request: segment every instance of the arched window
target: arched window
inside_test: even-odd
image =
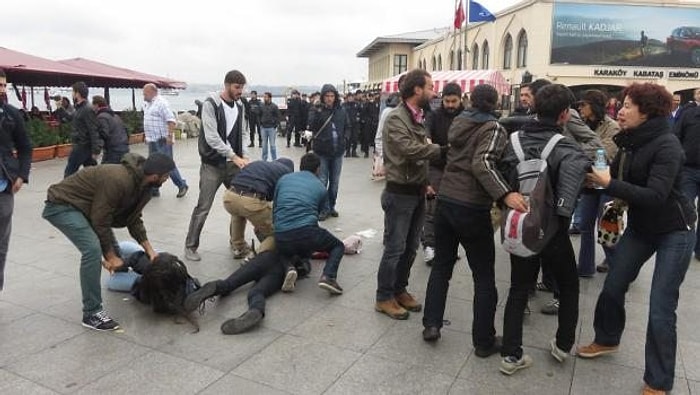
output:
[[[489,69],[489,54],[490,56],[489,50],[489,46],[488,41],[485,40],[483,44],[482,53],[482,68],[485,69]]]
[[[457,52],[457,70],[462,70],[463,68],[463,53],[461,47]]]
[[[509,34],[507,34],[504,45],[503,62],[503,69],[506,70],[511,68],[512,61],[513,43],[512,36]]]
[[[527,57],[528,41],[526,32],[523,29],[518,36],[518,42],[517,63],[517,67],[521,68],[527,66]]]
[[[454,70],[455,68],[455,54],[454,50],[451,50],[449,56],[449,70]]]
[[[472,69],[475,70],[479,69],[479,46],[475,43],[472,48]]]
[[[435,71],[437,67],[436,61],[436,57],[434,55],[432,58],[432,66],[431,71]]]
[[[438,66],[437,70],[440,71],[442,71],[443,67],[442,69],[442,61],[441,54],[438,54],[438,62],[437,66]]]

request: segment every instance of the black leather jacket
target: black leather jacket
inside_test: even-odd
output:
[[[0,107],[0,172],[4,177],[12,182],[18,177],[21,177],[25,183],[28,181],[31,164],[32,146],[26,131],[23,119],[18,110],[9,104],[2,104]],[[17,157],[15,158],[12,153],[13,148],[17,150]]]

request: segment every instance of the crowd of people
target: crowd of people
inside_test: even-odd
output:
[[[202,284],[186,281],[168,293],[158,287],[173,286],[173,273],[163,270],[142,281],[138,291],[160,295],[178,311],[190,314],[212,297],[224,297],[250,281],[247,312],[222,324],[223,334],[238,334],[255,328],[265,317],[265,298],[278,291],[293,292],[298,278],[311,275],[309,260],[314,253],[325,253],[326,261],[317,285],[333,296],[344,294],[338,278],[345,244],[318,223],[339,215],[337,202],[343,159],[358,157],[357,146],[367,158],[372,145],[386,183],[379,202],[384,212],[383,254],[378,264],[375,310],[400,321],[423,310],[423,340],[429,342],[440,341],[451,277],[462,245],[474,281],[472,341],[477,357],[501,356],[500,371],[509,376],[535,363],[523,350],[523,316],[529,312],[528,300],[537,290],[553,292],[553,298],[541,312],[558,316],[558,328],[548,345],[552,358],[564,364],[574,348],[579,317],[579,279],[593,276],[596,270],[607,274],[594,311],[594,341],[573,351],[580,358],[595,358],[618,351],[625,326],[625,295],[647,259],[656,254],[649,306],[643,394],[665,393],[673,388],[677,344],[676,315],[680,288],[693,256],[700,260],[700,245],[696,242],[697,198],[700,188],[700,91],[696,88],[693,102],[685,105],[661,85],[637,82],[623,89],[620,106],[603,91],[589,89],[577,98],[567,87],[540,79],[521,87],[521,110],[507,117],[500,116],[498,91],[487,83],[474,87],[465,103],[460,85],[445,84],[438,109],[429,107],[435,95],[431,74],[420,69],[407,72],[399,82],[399,93],[387,98],[382,113],[377,95],[350,92],[344,97],[329,83],[307,100],[294,90],[288,104],[285,136],[288,146],[308,146],[296,172],[293,160],[277,157],[275,142],[284,119],[267,91],[260,102],[255,91],[244,101],[245,75],[234,69],[225,75],[222,90],[201,101],[198,151],[200,156],[199,191],[184,244],[184,258],[190,262],[205,259],[199,252],[201,234],[221,184],[225,187],[223,204],[230,217],[230,249],[242,266],[226,278]],[[50,186],[42,216],[65,235],[79,251],[84,326],[98,330],[117,330],[120,326],[103,308],[100,280],[101,266],[113,273],[128,271],[133,251],[122,251],[111,229],[126,227],[141,249],[139,275],[150,266],[171,267],[185,280],[186,267],[176,256],[156,251],[149,241],[141,212],[170,177],[181,199],[190,189],[176,167],[172,148],[176,119],[154,84],[144,86],[144,124],[149,157],[127,152],[124,125],[102,97],[94,96],[89,107],[87,85],[73,84],[74,108],[63,110],[73,123],[73,149],[62,180]],[[14,196],[29,179],[31,145],[19,112],[3,100],[0,123],[0,288],[10,234]],[[503,239],[522,237],[519,249],[510,250],[510,284],[500,337],[496,328],[495,232],[500,225]],[[596,226],[610,201],[626,206],[627,225],[618,242],[604,245],[604,260],[596,267]],[[422,243],[424,261],[431,269],[423,304],[409,290],[410,272]],[[581,250],[575,254],[569,231],[575,211],[580,211]],[[533,243],[522,231],[524,217],[533,218],[539,226]],[[248,222],[260,243],[257,250],[244,239]],[[256,135],[262,158],[254,161],[248,149],[255,146]],[[6,77],[0,71],[0,96],[5,95]],[[527,180],[539,183],[544,192],[528,187]],[[102,152],[102,164],[95,163]]]

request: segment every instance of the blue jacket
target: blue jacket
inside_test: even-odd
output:
[[[265,196],[265,200],[272,201],[277,181],[283,176],[289,173],[293,172],[293,162],[287,158],[282,158],[272,162],[260,161],[255,161],[250,163],[242,169],[239,172],[231,181],[231,185],[238,190],[252,192]],[[280,160],[289,162],[287,165]]]
[[[281,233],[309,226],[317,226],[319,213],[322,209],[327,199],[327,191],[316,175],[308,171],[302,171],[285,175],[277,182],[274,199],[273,212],[273,221],[275,233]]]

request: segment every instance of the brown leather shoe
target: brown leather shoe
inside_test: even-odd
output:
[[[416,300],[409,292],[404,292],[399,294],[395,295],[396,302],[402,307],[409,311],[414,312],[420,312],[422,309],[422,305],[416,301]]]
[[[580,347],[577,350],[577,355],[582,358],[595,358],[600,356],[617,352],[620,346],[606,346],[598,344],[594,342],[589,345]]]
[[[406,320],[409,316],[409,312],[399,305],[394,298],[388,300],[375,303],[375,311],[383,313],[394,319],[401,320]]]
[[[642,391],[642,395],[666,395],[667,393],[666,391],[653,389],[648,385],[646,383]]]

